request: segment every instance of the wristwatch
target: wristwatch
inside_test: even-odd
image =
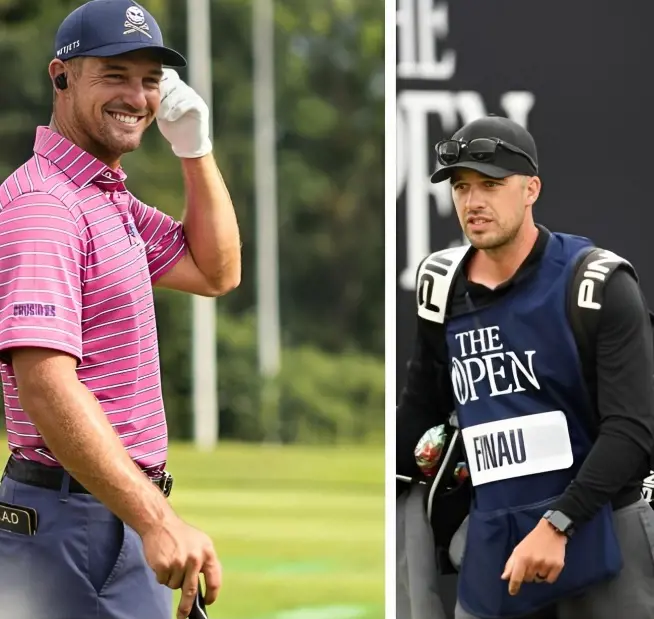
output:
[[[569,538],[574,534],[574,525],[573,521],[560,511],[556,510],[549,510],[544,514],[543,518],[549,522],[555,529]]]

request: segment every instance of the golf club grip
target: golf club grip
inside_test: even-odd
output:
[[[187,619],[208,619],[208,615],[206,609],[206,607],[200,583],[198,583],[198,590],[190,613]]]

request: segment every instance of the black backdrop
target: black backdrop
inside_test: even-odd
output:
[[[535,219],[552,230],[581,234],[630,260],[638,271],[650,306],[654,306],[654,269],[649,267],[654,251],[651,241],[654,223],[654,73],[651,66],[654,59],[654,3],[641,0],[442,0],[397,0],[397,387],[399,395],[405,379],[407,362],[413,346],[415,318],[414,277],[418,261],[432,251],[461,243],[462,236],[452,209],[447,183],[440,189],[428,182],[435,165],[434,143],[474,118],[489,112],[508,116],[526,126],[533,133],[538,147],[543,191],[535,207]],[[448,578],[445,594],[451,604],[454,582]]]
[[[445,183],[443,195],[436,197],[428,178],[435,165],[434,144],[470,119],[485,113],[504,114],[525,125],[536,138],[544,190],[535,206],[536,220],[553,230],[582,234],[630,260],[639,272],[650,305],[654,305],[654,269],[649,268],[654,252],[651,241],[654,230],[654,49],[654,3],[641,0],[550,0],[538,2],[534,0],[396,0],[398,12],[397,145],[397,266],[398,270],[397,353],[398,394],[404,382],[407,361],[413,345],[414,319],[414,277],[417,261],[428,253],[462,240]]]

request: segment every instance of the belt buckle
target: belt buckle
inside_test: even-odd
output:
[[[168,498],[172,490],[173,483],[174,479],[172,475],[168,471],[164,470],[161,476],[158,481],[158,485],[164,496],[164,497]]]

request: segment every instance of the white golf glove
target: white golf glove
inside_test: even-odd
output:
[[[184,82],[174,70],[165,67],[163,76],[160,84],[161,102],[157,117],[157,122],[160,132],[171,145],[175,156],[182,158],[197,158],[205,155],[212,151],[212,145],[209,135],[210,127],[208,106],[196,91]]]

